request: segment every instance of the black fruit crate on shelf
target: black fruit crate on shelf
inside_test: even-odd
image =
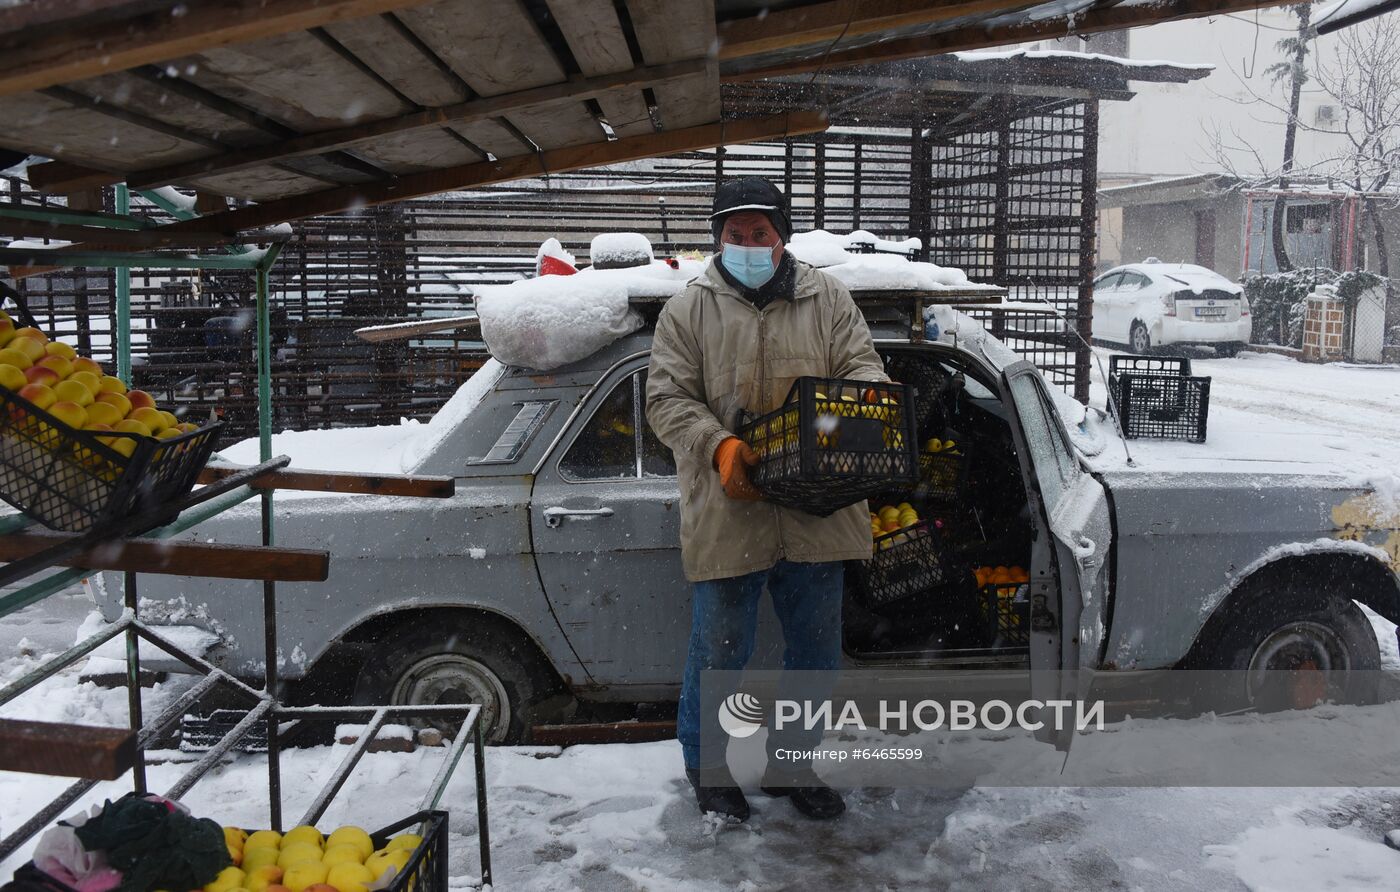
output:
[[[859,595],[866,608],[877,608],[947,585],[953,578],[941,540],[935,528],[924,520],[910,526],[875,538],[871,560],[858,563],[855,575]]]
[[[1111,356],[1108,383],[1111,410],[1115,412],[1125,438],[1150,438],[1182,440],[1200,443],[1206,440],[1210,384],[1210,378],[1190,375],[1190,359],[1182,357],[1115,356]]]
[[[823,517],[879,493],[912,486],[917,480],[917,459],[912,419],[905,410],[910,394],[908,385],[800,376],[792,385],[782,407],[754,418],[743,414],[736,433],[759,455],[760,463],[748,473],[751,481],[771,501]]]
[[[979,591],[980,609],[988,630],[988,640],[996,646],[1026,646],[1029,642],[1029,586],[1025,584],[1013,584],[1004,583],[984,585]]]
[[[222,425],[216,423],[191,432],[162,440],[125,432],[95,432],[76,429],[13,392],[0,387],[0,499],[54,530],[86,533],[134,513],[184,496],[193,486],[213,450]],[[129,456],[115,446],[103,441],[133,441]]]
[[[909,496],[911,500],[937,505],[957,504],[966,489],[968,466],[968,457],[959,446],[951,450],[941,450],[937,452],[924,451],[922,446],[918,458],[919,478]],[[951,439],[956,443],[960,443],[955,437],[950,436],[939,440]]]
[[[414,850],[405,866],[382,892],[448,892],[448,811],[433,810],[419,812],[372,833],[371,840],[376,850],[383,848],[394,834],[422,824],[421,830],[417,831],[424,841]]]

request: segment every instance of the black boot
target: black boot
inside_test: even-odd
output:
[[[717,785],[702,785],[699,770],[686,768],[686,776],[695,793],[698,806],[703,813],[715,812],[734,822],[744,822],[750,817],[750,810],[746,798],[726,769],[715,769],[714,773],[724,772]]]
[[[845,811],[844,800],[840,793],[823,783],[810,768],[791,770],[774,769],[770,764],[761,783],[761,789],[770,796],[781,797],[790,797],[796,809],[808,817],[822,820],[835,818]]]

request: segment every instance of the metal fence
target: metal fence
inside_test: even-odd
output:
[[[659,255],[712,250],[707,215],[715,180],[754,173],[781,182],[791,201],[794,228],[844,232],[861,227],[886,238],[920,237],[929,261],[963,268],[972,279],[1009,287],[1015,302],[1010,309],[974,312],[1075,396],[1087,397],[1089,351],[1067,332],[1088,323],[1086,284],[1092,267],[1095,104],[1068,102],[1028,117],[1007,119],[997,128],[836,128],[814,137],[687,153],[300,221],[272,274],[274,423],[278,429],[380,424],[430,416],[485,359],[484,345],[447,334],[372,345],[352,337],[356,327],[470,312],[473,286],[514,280],[532,273],[537,246],[552,236],[586,262],[589,240],[602,231],[636,231],[647,235]],[[218,411],[234,437],[256,430],[252,276],[239,273],[132,272],[133,367],[136,383],[166,402]],[[19,280],[17,285],[44,326],[104,363],[113,358],[115,279],[109,270],[66,270]],[[10,179],[9,201],[55,202]],[[138,200],[138,212],[161,218],[166,213]]]

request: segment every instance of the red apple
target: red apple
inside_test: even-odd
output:
[[[63,378],[53,369],[47,366],[37,365],[24,370],[23,374],[29,383],[38,383],[51,387],[59,383]]]
[[[65,379],[71,375],[74,370],[73,364],[66,358],[56,355],[50,353],[36,363],[37,366],[46,367],[52,369],[58,376],[60,380]]]
[[[19,395],[26,400],[42,409],[48,409],[57,401],[57,397],[51,388],[42,384],[31,383],[20,389]]]
[[[71,362],[76,359],[76,351],[69,345],[63,342],[57,341],[50,341],[45,345],[46,353],[50,356],[59,356]]]
[[[156,404],[154,398],[147,392],[140,390],[130,390],[125,394],[133,410],[145,407],[156,408]]]
[[[88,357],[78,357],[72,361],[73,371],[76,372],[83,371],[90,372],[100,380],[103,376],[104,372],[100,364]]]
[[[57,401],[49,408],[49,412],[61,421],[76,429],[81,429],[87,422],[87,412],[76,403],[69,401]]]

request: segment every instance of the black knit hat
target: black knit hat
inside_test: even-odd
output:
[[[724,181],[716,190],[710,222],[713,238],[718,242],[726,218],[733,213],[752,210],[761,211],[767,216],[781,240],[785,243],[790,239],[791,229],[785,196],[773,183],[763,177],[751,176]]]

